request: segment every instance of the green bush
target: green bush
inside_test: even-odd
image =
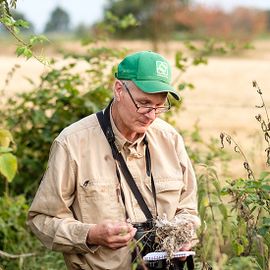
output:
[[[248,177],[232,179],[229,176],[227,181],[220,180],[215,170],[208,166],[204,166],[205,170],[201,172],[198,178],[199,211],[202,222],[202,225],[198,231],[199,243],[197,246],[198,265],[201,265],[196,269],[208,269],[209,264],[213,266],[213,269],[224,269],[228,270],[239,269],[256,269],[269,270],[270,246],[270,171],[263,171],[256,177],[243,151],[232,137],[222,132],[220,136],[222,148],[226,142],[232,146],[233,150],[243,159],[243,166]],[[264,138],[268,145],[266,149],[266,162],[269,166],[270,161],[269,156],[270,155],[269,148],[270,141],[269,130],[270,124],[266,107],[262,98],[262,105],[256,107],[265,110],[266,119],[260,114],[255,117],[260,123]],[[256,91],[262,96],[261,88]]]
[[[9,100],[4,113],[5,123],[8,128],[13,132],[17,147],[16,155],[19,162],[19,173],[15,178],[10,187],[14,194],[20,194],[33,195],[45,169],[51,143],[61,130],[70,124],[88,115],[104,108],[109,101],[112,95],[112,68],[111,63],[120,56],[123,56],[124,51],[112,52],[106,49],[88,51],[87,55],[80,55],[80,60],[74,61],[75,56],[69,55],[68,58],[69,63],[58,69],[54,68],[46,74],[41,76],[41,81],[40,86]],[[77,67],[83,64],[88,66],[81,72],[76,71]]]
[[[24,196],[10,197],[6,195],[0,197],[0,251],[4,251],[6,253],[0,254],[0,267],[6,270],[23,269],[36,270],[61,269],[65,269],[63,259],[61,254],[47,251],[30,231],[26,224],[26,219],[29,206]]]
[[[125,50],[92,47],[83,54],[77,53],[66,54],[56,65],[52,64],[50,71],[41,76],[41,81],[38,87],[34,86],[32,91],[18,95],[7,102],[3,114],[3,123],[12,133],[17,146],[16,156],[18,157],[19,173],[9,186],[11,191],[12,197],[5,194],[0,197],[0,251],[5,251],[8,255],[1,260],[0,266],[6,270],[13,269],[65,269],[61,254],[45,250],[38,241],[29,231],[25,224],[28,208],[28,202],[25,196],[32,197],[38,185],[46,166],[50,146],[53,140],[63,128],[79,119],[103,108],[111,98],[114,70],[113,65],[126,54]],[[191,136],[194,144],[188,149],[193,162],[206,164],[205,171],[198,174],[199,211],[202,221],[202,225],[198,232],[199,243],[196,249],[196,269],[208,269],[210,263],[214,269],[268,269],[270,239],[269,230],[270,226],[269,211],[269,173],[264,173],[257,179],[238,179],[228,182],[225,187],[220,183],[215,170],[208,168],[218,160],[227,161],[230,157],[219,150],[215,139],[205,144],[200,137],[199,130],[197,126]],[[181,50],[175,53],[175,63],[181,74],[187,71],[188,67],[207,63],[207,56],[214,53],[224,53],[228,50],[211,40],[200,47],[187,42],[186,47],[195,57],[186,56]],[[37,38],[32,38],[28,44],[22,43],[17,50],[17,55],[23,55],[28,58],[34,55],[31,50]],[[7,11],[1,22],[12,31],[20,25],[9,18]],[[164,117],[172,122],[173,113],[181,106],[174,103],[174,109]],[[183,82],[178,86],[179,90],[195,87],[187,82]],[[112,26],[122,23],[116,18],[111,16]],[[8,179],[12,179],[13,175],[6,175],[0,167],[0,172]],[[134,23],[129,16],[124,24]],[[7,149],[0,148],[0,154],[6,154]],[[179,82],[180,76],[175,79],[175,87]],[[0,7],[6,9],[2,3]]]

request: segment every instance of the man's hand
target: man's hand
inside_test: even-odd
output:
[[[105,222],[103,222],[95,225],[89,230],[87,238],[87,243],[89,244],[96,245],[100,245],[108,247],[112,249],[117,249],[128,245],[129,241],[132,240],[136,232],[136,230],[131,224],[124,222],[103,221]]]
[[[191,243],[185,243],[179,251],[187,251],[191,250],[192,246]],[[188,258],[186,257],[181,257],[179,259],[182,261],[184,261]]]

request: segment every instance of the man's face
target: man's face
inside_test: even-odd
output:
[[[167,98],[167,93],[163,93],[149,94],[142,91],[133,84],[134,83],[126,82],[125,83],[118,81],[121,86],[121,94],[120,92],[121,98],[119,104],[119,112],[122,121],[125,127],[126,131],[133,132],[141,134],[146,132],[147,129],[156,118],[157,116],[154,109],[149,112],[145,113],[140,113],[140,111],[146,111],[148,110],[141,109],[137,109],[142,106],[145,107],[151,107],[156,108],[165,106]]]

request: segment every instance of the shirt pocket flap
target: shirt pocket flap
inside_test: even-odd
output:
[[[168,180],[159,181],[155,182],[156,193],[160,193],[170,191],[181,191],[181,190],[183,186],[184,185],[182,181],[174,179],[166,179]]]

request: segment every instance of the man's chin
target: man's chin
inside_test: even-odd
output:
[[[138,122],[136,125],[135,129],[133,130],[137,133],[140,134],[144,134],[152,123],[153,122],[148,123],[150,122],[146,123],[142,122]]]
[[[136,132],[139,134],[144,134],[147,130],[149,126],[150,125],[145,125],[147,126],[141,126],[137,128]]]

